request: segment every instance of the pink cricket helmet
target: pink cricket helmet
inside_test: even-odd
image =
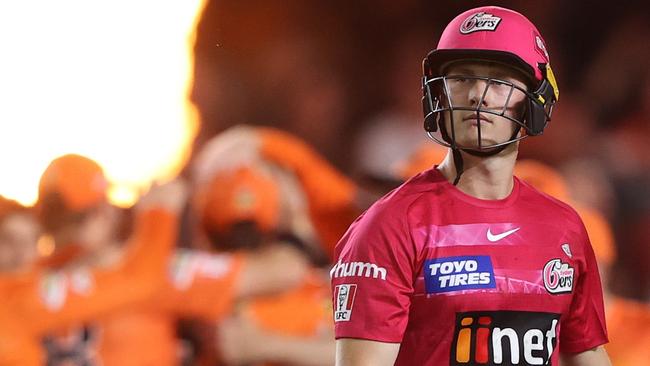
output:
[[[549,57],[544,40],[535,26],[524,15],[512,10],[494,6],[485,6],[466,11],[456,17],[448,24],[439,40],[438,46],[428,54],[423,63],[424,73],[424,86],[425,98],[430,98],[428,85],[433,79],[442,77],[445,66],[455,61],[464,60],[483,60],[503,63],[522,71],[532,82],[526,114],[520,124],[526,130],[528,135],[540,135],[550,119],[553,105],[559,99],[559,91],[549,63]],[[425,103],[425,129],[429,132],[437,130],[437,123],[433,123],[432,112],[437,111],[429,99],[429,103]]]

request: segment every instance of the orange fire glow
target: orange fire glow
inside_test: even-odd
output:
[[[0,194],[27,204],[35,203],[39,176],[53,158],[68,153],[77,153],[90,157],[102,165],[112,185],[110,200],[117,205],[128,206],[154,181],[168,180],[177,174],[189,155],[191,145],[199,126],[198,115],[188,99],[193,73],[193,47],[196,24],[205,4],[205,0],[161,1],[114,1],[76,0],[50,1],[26,0],[5,2],[0,5],[0,127]]]

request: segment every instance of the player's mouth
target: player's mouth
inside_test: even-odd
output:
[[[481,121],[481,123],[488,123],[492,124],[494,122],[479,112],[477,121],[477,113],[471,113],[469,114],[468,114],[463,117],[463,121],[465,121],[470,122],[472,126],[478,126],[479,121]]]

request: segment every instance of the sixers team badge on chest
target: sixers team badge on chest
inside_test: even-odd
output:
[[[543,276],[544,285],[547,291],[552,294],[560,294],[572,292],[574,279],[574,270],[568,263],[564,263],[559,259],[552,259],[544,265]]]
[[[424,266],[424,275],[427,294],[434,294],[467,290],[496,288],[493,268],[490,256],[459,256],[457,257],[448,257],[432,259],[425,261]]]

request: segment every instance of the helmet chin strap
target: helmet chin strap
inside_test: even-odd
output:
[[[487,157],[497,155],[510,145],[510,144],[503,145],[490,150],[485,151],[459,148],[455,142],[450,139],[443,125],[441,128],[441,134],[444,139],[450,141],[453,159],[456,172],[456,176],[452,184],[456,187],[464,171],[464,161],[461,152],[462,151],[471,155],[481,157]],[[514,139],[519,133],[521,129],[521,126],[517,126],[513,134],[510,139]]]

